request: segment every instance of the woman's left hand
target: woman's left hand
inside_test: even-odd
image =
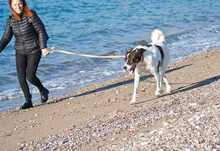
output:
[[[43,48],[45,49],[41,49],[42,53],[42,54],[45,58],[49,53],[49,49],[47,48]]]

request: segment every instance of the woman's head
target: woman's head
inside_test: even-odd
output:
[[[11,0],[11,7],[17,14],[21,14],[23,11],[24,5],[22,0]]]
[[[11,9],[12,15],[16,20],[20,20],[20,14],[24,14],[26,16],[32,16],[32,14],[30,10],[28,8],[26,4],[25,0],[8,0],[10,9]]]

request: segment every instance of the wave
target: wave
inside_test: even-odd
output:
[[[200,27],[183,31],[179,33],[177,33],[167,36],[168,46],[171,51],[172,56],[175,58],[186,56],[197,51],[201,51],[206,50],[210,48],[216,47],[220,47],[220,33],[219,35],[220,30],[220,26],[218,25],[212,25],[214,26],[206,27]]]

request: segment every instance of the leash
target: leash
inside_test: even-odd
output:
[[[60,53],[65,54],[78,56],[83,57],[91,58],[104,59],[114,59],[125,58],[125,56],[115,55],[94,55],[86,54],[78,53],[73,51],[69,51],[61,49],[50,48],[49,50],[51,51],[48,53],[55,53],[53,52],[58,53]]]

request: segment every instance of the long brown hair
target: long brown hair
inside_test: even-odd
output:
[[[24,16],[31,17],[32,15],[32,13],[28,7],[25,0],[21,0],[23,3],[23,12]],[[8,0],[8,2],[13,18],[17,19],[15,20],[19,20],[22,18],[19,16],[20,15],[16,13],[12,7],[12,0]]]

